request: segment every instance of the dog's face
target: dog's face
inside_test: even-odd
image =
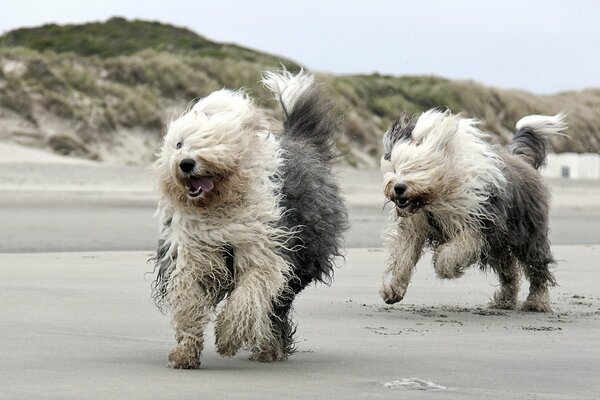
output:
[[[407,217],[423,209],[441,199],[449,193],[457,183],[453,168],[453,164],[456,148],[455,144],[456,138],[455,134],[459,128],[458,120],[453,116],[437,111],[430,111],[408,120],[404,115],[395,121],[384,136],[384,154],[381,160],[381,168],[384,180],[384,192],[386,197],[396,205],[398,215]]]
[[[256,131],[262,129],[262,115],[242,93],[225,90],[220,90],[199,101],[192,109],[170,124],[154,168],[160,192],[169,198],[174,205],[203,207],[238,201],[244,197],[244,163],[256,137]]]

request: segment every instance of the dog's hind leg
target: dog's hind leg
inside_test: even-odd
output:
[[[528,296],[526,300],[523,304],[521,308],[522,311],[550,312],[553,310],[552,309],[549,300],[549,291],[547,283],[542,283],[541,280],[534,280],[532,283],[530,277],[530,287]]]
[[[537,251],[521,260],[525,275],[530,283],[529,293],[527,298],[520,310],[527,311],[548,312],[552,311],[549,299],[549,286],[554,286],[556,282],[554,277],[548,267],[555,262],[551,253],[549,243],[545,237],[538,241],[538,245],[534,247]]]
[[[439,246],[436,250],[433,257],[434,268],[438,277],[445,279],[454,279],[463,275],[466,269],[477,261],[482,249],[483,243],[481,235],[479,231],[465,231],[447,242]]]
[[[415,267],[422,254],[426,238],[426,234],[418,230],[412,223],[407,222],[391,230],[388,234],[385,243],[389,253],[388,266],[384,274],[384,280],[388,274],[391,275],[391,281],[383,283],[380,293],[386,304],[393,304],[402,300],[409,284]]]
[[[274,342],[271,319],[270,318],[273,311],[272,302],[282,293],[288,266],[286,262],[271,249],[264,246],[250,246],[246,248],[236,248],[235,287],[217,318],[215,329],[217,351],[223,356],[233,356],[243,345],[251,349],[262,344]]]
[[[517,305],[517,301],[520,283],[520,271],[519,271],[516,258],[511,256],[507,259],[499,263],[492,263],[492,267],[498,274],[500,282],[500,288],[495,292],[493,300],[490,304],[490,308],[501,309],[515,309]]]
[[[172,313],[172,323],[174,327],[178,344],[171,352],[169,356],[169,366],[178,369],[196,369],[200,367],[200,355],[204,346],[203,332],[208,322],[214,303],[211,297],[198,281],[193,273],[184,268],[175,270],[171,276],[167,292],[168,298]]]
[[[526,277],[529,281],[530,285],[528,297],[521,308],[524,311],[550,312],[551,308],[549,300],[549,286],[554,286],[556,283],[555,279],[549,268],[554,262],[550,249],[550,245],[546,235],[536,238],[531,238],[525,253],[519,258]]]

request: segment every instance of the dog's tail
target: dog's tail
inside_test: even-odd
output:
[[[296,76],[285,70],[277,72],[264,72],[262,82],[273,93],[282,106],[284,115],[284,135],[292,136],[297,139],[302,139],[316,146],[319,152],[329,159],[333,158],[337,131],[337,121],[331,116],[332,104],[321,95],[319,87],[315,84],[313,75],[300,71]]]
[[[561,132],[567,128],[565,113],[562,112],[554,116],[532,115],[524,117],[516,123],[516,132],[513,138],[510,149],[512,153],[520,156],[537,169],[545,164],[549,146],[549,139],[556,135],[565,135]]]

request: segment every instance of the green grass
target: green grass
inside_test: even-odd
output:
[[[104,22],[97,22],[75,25],[63,25],[49,24],[34,28],[22,28],[11,31],[0,37],[0,47],[25,47],[39,52],[74,53],[84,56],[95,56],[103,58],[131,55],[137,52],[149,49],[161,52],[176,53],[191,53],[217,59],[227,59],[242,61],[283,64],[295,71],[300,66],[291,60],[271,55],[235,45],[218,43],[207,39],[188,29],[153,21],[129,20],[118,17],[114,17]]]
[[[0,37],[0,107],[9,110],[44,132],[47,113],[63,120],[70,130],[49,144],[57,151],[95,158],[94,143],[113,143],[115,135],[128,130],[147,134],[151,146],[156,146],[169,120],[179,114],[191,100],[223,87],[234,88],[244,87],[263,106],[273,109],[277,105],[259,83],[261,73],[266,70],[280,69],[281,63],[294,72],[301,67],[295,62],[235,45],[212,42],[186,29],[154,22],[125,20],[121,18],[113,18],[103,23],[58,26],[54,25],[15,30]],[[333,99],[336,112],[342,116],[341,127],[344,133],[338,146],[347,164],[356,166],[375,165],[381,152],[381,135],[400,113],[414,114],[433,107],[443,107],[480,119],[483,127],[495,133],[497,143],[510,140],[515,122],[524,115],[535,113],[551,114],[563,110],[569,113],[570,137],[557,139],[554,144],[557,151],[600,152],[600,89],[540,96],[520,91],[498,89],[466,81],[455,81],[433,76],[388,76],[379,74],[344,76],[317,74],[324,89]]]

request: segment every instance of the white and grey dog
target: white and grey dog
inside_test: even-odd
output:
[[[295,330],[290,318],[293,297],[313,281],[330,281],[334,258],[340,254],[341,234],[347,224],[347,213],[331,170],[336,128],[330,105],[322,96],[311,75],[301,72],[295,76],[285,71],[280,73],[266,73],[262,81],[281,103],[285,117],[283,133],[276,135],[272,133],[271,122],[243,91],[219,90],[202,99],[187,112],[170,125],[155,165],[155,174],[160,195],[160,237],[156,260],[157,278],[154,284],[154,296],[158,304],[170,308],[177,344],[168,357],[172,368],[198,368],[204,344],[204,331],[213,313],[217,312],[215,330],[217,351],[223,356],[232,356],[241,348],[252,351],[251,359],[262,361],[284,360],[294,349],[293,334]]]
[[[545,163],[549,138],[565,129],[564,115],[548,116],[533,115],[522,118],[517,124],[512,143],[506,147],[494,146],[487,141],[487,134],[477,128],[475,120],[434,109],[409,119],[401,116],[384,135],[384,154],[381,161],[385,196],[395,204],[394,215],[395,221],[386,237],[389,259],[381,294],[386,303],[393,304],[403,299],[415,267],[425,248],[433,249],[433,264],[438,277],[451,279],[460,277],[468,266],[477,264],[482,268],[490,268],[498,274],[501,286],[494,295],[492,307],[504,309],[516,308],[521,270],[530,282],[529,295],[521,309],[535,311],[551,311],[548,287],[556,283],[549,268],[554,262],[548,238],[549,191],[537,169]]]

